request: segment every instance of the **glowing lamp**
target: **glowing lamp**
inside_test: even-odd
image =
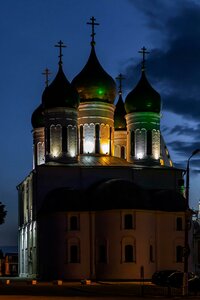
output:
[[[145,156],[144,155],[142,152],[138,152],[136,156],[138,160],[139,159],[141,159]]]
[[[70,155],[71,157],[75,157],[76,153],[75,154],[75,149],[70,149]]]
[[[164,166],[164,160],[162,159],[160,159],[160,165],[163,166]]]
[[[59,152],[57,148],[53,148],[52,153],[53,158],[54,157],[58,157],[59,156]]]
[[[157,161],[159,158],[159,152],[157,151],[155,151],[154,157]]]
[[[104,154],[108,154],[109,152],[109,145],[106,143],[101,145],[102,153]]]
[[[93,153],[94,151],[94,142],[90,141],[85,141],[84,146],[84,152],[87,153]]]
[[[97,89],[99,90],[97,91],[99,95],[102,95],[104,92],[104,90],[100,88],[101,89]]]

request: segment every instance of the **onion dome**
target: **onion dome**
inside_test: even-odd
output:
[[[141,77],[138,83],[134,89],[128,94],[125,100],[125,108],[127,113],[138,112],[154,112],[159,113],[161,108],[161,98],[158,92],[153,89],[153,88],[148,81],[145,74],[144,70],[143,69]]]
[[[40,104],[33,113],[32,116],[31,120],[32,126],[33,128],[37,128],[44,127],[44,113],[42,104]]]
[[[79,94],[81,102],[88,101],[101,101],[111,103],[113,104],[116,96],[116,86],[115,82],[110,75],[108,75],[99,62],[96,55],[95,51],[94,44],[91,44],[91,52],[88,60],[86,64],[80,73],[73,79],[72,84],[77,90]]]
[[[126,130],[126,122],[125,117],[126,113],[123,100],[121,95],[120,93],[119,97],[114,114],[114,126],[115,130]]]
[[[44,106],[44,108],[65,107],[73,108],[77,108],[79,104],[79,96],[76,90],[70,83],[67,79],[63,71],[61,63],[59,63],[59,69],[57,74],[55,78],[49,86],[44,90],[42,98],[42,102]]]

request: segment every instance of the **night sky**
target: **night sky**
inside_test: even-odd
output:
[[[45,79],[42,73],[47,66],[51,72],[50,81],[55,77],[58,67],[58,49],[53,46],[61,39],[67,46],[64,50],[63,67],[68,80],[72,80],[81,70],[85,64],[90,52],[90,38],[91,28],[86,24],[93,15],[100,24],[95,30],[96,52],[99,60],[106,71],[114,78],[121,72],[126,78],[123,82],[123,99],[135,85],[140,77],[141,54],[137,53],[144,45],[150,52],[147,58],[146,69],[147,76],[152,85],[161,95],[163,105],[161,126],[163,135],[169,149],[172,159],[176,166],[185,168],[187,160],[193,150],[200,148],[200,20],[200,1],[196,0],[72,0],[2,0],[0,12],[0,99],[1,107],[0,130],[1,141],[0,156],[1,171],[0,190],[0,201],[4,203],[8,212],[5,224],[0,226],[0,245],[17,245],[17,222],[18,217],[17,204],[18,200],[16,187],[32,169],[32,138],[31,115],[33,111],[41,102],[41,96],[45,86]],[[200,155],[196,155],[191,161],[191,176],[190,205],[197,210],[200,195]]]

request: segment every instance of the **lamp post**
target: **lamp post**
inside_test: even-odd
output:
[[[190,179],[190,159],[195,155],[198,153],[200,153],[200,149],[195,149],[190,156],[187,161],[186,174],[186,191],[185,195],[186,201],[185,222],[185,227],[184,234],[185,232],[184,239],[184,250],[183,254],[184,260],[184,267],[183,286],[183,296],[189,295],[188,294],[188,265],[189,247],[188,241],[189,219],[189,197]]]

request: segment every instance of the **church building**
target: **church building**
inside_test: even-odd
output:
[[[184,220],[187,207],[183,192],[183,170],[174,167],[160,130],[161,106],[161,97],[148,80],[145,68],[145,56],[147,52],[144,47],[139,51],[143,54],[141,76],[137,84],[123,100],[122,89],[122,74],[117,77],[119,83],[118,94],[115,81],[104,69],[96,54],[94,26],[98,24],[93,16],[89,23],[92,29],[91,40],[91,50],[88,60],[82,70],[70,83],[63,70],[63,41],[58,42],[59,53],[58,72],[50,84],[46,70],[47,79],[41,102],[32,114],[33,140],[33,168],[25,179],[17,186],[19,197],[19,275],[23,277],[38,278],[48,280],[58,279],[69,280],[89,279],[94,280],[128,280],[144,278],[149,279],[155,271],[163,269],[174,269],[183,270]]]

